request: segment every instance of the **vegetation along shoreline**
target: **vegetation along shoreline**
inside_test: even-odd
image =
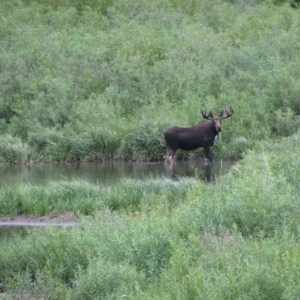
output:
[[[77,226],[30,228],[4,236],[0,244],[0,299],[152,299],[265,299],[299,299],[300,242],[300,183],[300,82],[300,12],[298,0],[194,0],[190,1],[172,0],[135,1],[131,0],[69,0],[2,0],[0,6],[0,164],[55,163],[97,161],[162,161],[166,153],[165,131],[175,125],[189,129],[199,122],[199,109],[203,109],[203,116],[212,119],[212,112],[231,106],[235,114],[222,123],[222,131],[209,153],[213,160],[240,160],[231,170],[210,184],[191,176],[174,180],[169,177],[127,180],[108,186],[76,179],[51,181],[44,185],[18,184],[0,186],[0,215],[12,218],[43,218],[62,215],[77,216]],[[205,152],[200,148],[193,151],[176,150],[176,160],[202,160]],[[177,146],[172,139],[168,153],[170,157]]]

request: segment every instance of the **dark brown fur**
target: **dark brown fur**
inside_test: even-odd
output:
[[[210,147],[214,146],[214,142],[216,135],[221,132],[221,123],[222,119],[230,117],[234,113],[231,107],[221,111],[220,115],[214,116],[212,112],[207,113],[201,110],[203,118],[209,119],[209,121],[202,121],[192,127],[188,128],[184,128],[176,126],[170,128],[164,132],[165,140],[167,147],[166,161],[173,161],[175,153],[178,149],[187,150],[194,150],[203,147],[204,149],[204,155],[205,159],[209,159]]]

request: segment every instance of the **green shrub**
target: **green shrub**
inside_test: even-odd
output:
[[[26,1],[1,4],[2,22],[0,36],[3,46],[0,60],[2,89],[0,105],[1,131],[21,138],[24,143],[35,144],[38,158],[42,160],[57,160],[114,159],[157,160],[164,156],[162,133],[169,125],[190,126],[201,120],[199,109],[219,111],[230,104],[235,111],[232,120],[224,125],[222,144],[212,148],[215,158],[239,158],[248,150],[253,148],[249,141],[285,136],[295,133],[298,123],[294,117],[292,122],[287,121],[291,116],[299,114],[299,59],[297,55],[299,51],[299,11],[285,5],[271,6],[263,1],[237,2],[219,1],[213,4],[209,1],[194,1],[184,4],[177,1],[158,0],[154,2],[141,1],[136,3],[129,0],[98,3],[94,1],[78,2],[56,1],[52,3],[46,0],[41,3]],[[200,157],[202,151],[178,154],[190,158]],[[240,137],[249,142],[236,144]],[[56,138],[46,138],[52,130]]]
[[[284,136],[289,136],[297,132],[297,130],[300,124],[299,120],[295,119],[295,112],[288,107],[285,113],[284,111],[283,113],[282,109],[276,111],[275,114],[275,120],[272,122],[273,126],[273,132],[275,135]]]
[[[112,265],[106,261],[100,260],[95,262],[91,262],[90,266],[85,274],[81,275],[76,283],[76,285],[72,291],[69,299],[106,299],[127,297],[128,294],[134,294],[141,291],[145,284],[145,277],[141,272],[137,272],[135,268],[128,265]]]
[[[163,128],[159,126],[154,126],[150,124],[147,124],[140,127],[129,134],[126,139],[126,144],[124,145],[125,149],[125,156],[127,159],[140,160],[158,160],[162,158],[162,154],[165,150],[165,144],[163,136]]]
[[[185,299],[189,298],[218,299],[228,298],[273,299],[296,298],[299,291],[297,277],[300,269],[298,240],[300,232],[299,221],[300,207],[298,201],[300,191],[299,180],[299,132],[293,136],[258,144],[251,151],[245,152],[243,161],[236,164],[230,172],[212,184],[186,179],[169,179],[130,181],[122,182],[110,188],[77,181],[69,182],[56,182],[44,187],[29,186],[7,187],[2,188],[0,198],[0,211],[14,213],[42,213],[72,210],[94,216],[85,218],[75,227],[58,229],[52,228],[29,230],[25,236],[17,235],[0,244],[0,276],[1,288],[6,292],[11,291],[18,295],[26,294],[39,295],[64,299],[99,298],[107,299],[124,295],[131,299]]]
[[[23,143],[21,139],[8,134],[0,136],[0,161],[3,163],[24,163],[30,161],[32,152],[28,144],[27,143]]]

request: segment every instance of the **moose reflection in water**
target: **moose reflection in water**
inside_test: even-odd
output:
[[[175,180],[186,177],[197,178],[202,180],[206,182],[215,182],[216,178],[222,175],[222,174],[226,174],[235,163],[236,162],[230,161],[212,161],[208,162],[198,161],[178,161],[174,166],[171,164],[165,164],[165,170],[168,177]]]
[[[204,157],[207,162],[209,159],[210,149],[214,144],[215,137],[221,132],[221,123],[222,119],[228,118],[232,116],[233,112],[232,108],[229,107],[222,110],[219,115],[215,116],[210,110],[209,114],[202,110],[201,111],[203,118],[210,120],[208,121],[202,121],[194,126],[189,128],[185,128],[176,126],[170,128],[164,132],[165,141],[167,146],[167,151],[165,161],[173,166],[174,157],[177,150],[180,149],[189,151],[190,150],[194,150],[203,147],[204,149]]]

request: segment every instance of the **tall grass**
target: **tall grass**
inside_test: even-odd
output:
[[[195,180],[178,180],[126,181],[109,188],[82,182],[65,182],[53,183],[47,187],[23,186],[3,189],[1,195],[1,210],[11,214],[22,212],[17,210],[22,206],[25,213],[42,214],[41,206],[49,209],[43,213],[73,210],[81,214],[82,220],[77,227],[59,229],[51,228],[28,230],[26,237],[17,235],[0,244],[0,274],[1,290],[19,295],[23,293],[59,299],[108,299],[122,297],[133,299],[184,299],[188,298],[219,299],[245,298],[250,299],[297,299],[299,291],[298,285],[299,259],[299,180],[299,158],[297,151],[300,142],[299,132],[291,137],[281,139],[275,143],[265,143],[245,154],[245,158],[228,173],[211,185]]]
[[[187,179],[180,182],[176,182],[166,178],[148,180],[145,182],[142,180],[131,180],[123,181],[115,186],[109,187],[78,180],[53,182],[45,186],[38,186],[27,184],[19,184],[3,187],[0,192],[0,208],[1,214],[10,215],[40,215],[70,211],[86,215],[96,214],[97,211],[104,209],[109,209],[113,211],[123,211],[130,212],[145,211],[153,207],[160,207],[163,201],[167,208],[184,199],[187,187],[195,183],[194,179]]]
[[[300,60],[299,9],[294,9],[298,1],[197,1],[182,2],[175,0],[93,2],[40,1],[2,1],[0,5],[0,38],[1,42],[0,69],[1,94],[0,99],[0,161],[8,163],[24,163],[32,160],[59,161],[120,159],[141,160],[161,159],[164,154],[163,130],[172,125],[191,126],[200,120],[200,108],[217,112],[230,104],[234,110],[233,118],[224,121],[222,135],[213,148],[213,156],[217,158],[244,158],[230,173],[210,185],[191,179],[174,181],[164,178],[146,181],[127,181],[108,187],[80,181],[54,182],[46,186],[21,185],[2,188],[0,192],[0,213],[6,215],[39,215],[69,211],[77,212],[83,218],[77,227],[59,229],[51,228],[28,230],[26,236],[16,235],[0,243],[0,290],[10,295],[59,299],[202,299],[299,299],[299,196],[300,192],[299,129],[299,70]],[[196,157],[201,154],[201,150],[187,156]]]
[[[21,164],[29,161],[34,158],[33,153],[33,151],[28,144],[23,142],[20,138],[13,137],[13,136],[9,134],[5,134],[7,135],[0,136],[0,162],[3,163],[21,163]]]

